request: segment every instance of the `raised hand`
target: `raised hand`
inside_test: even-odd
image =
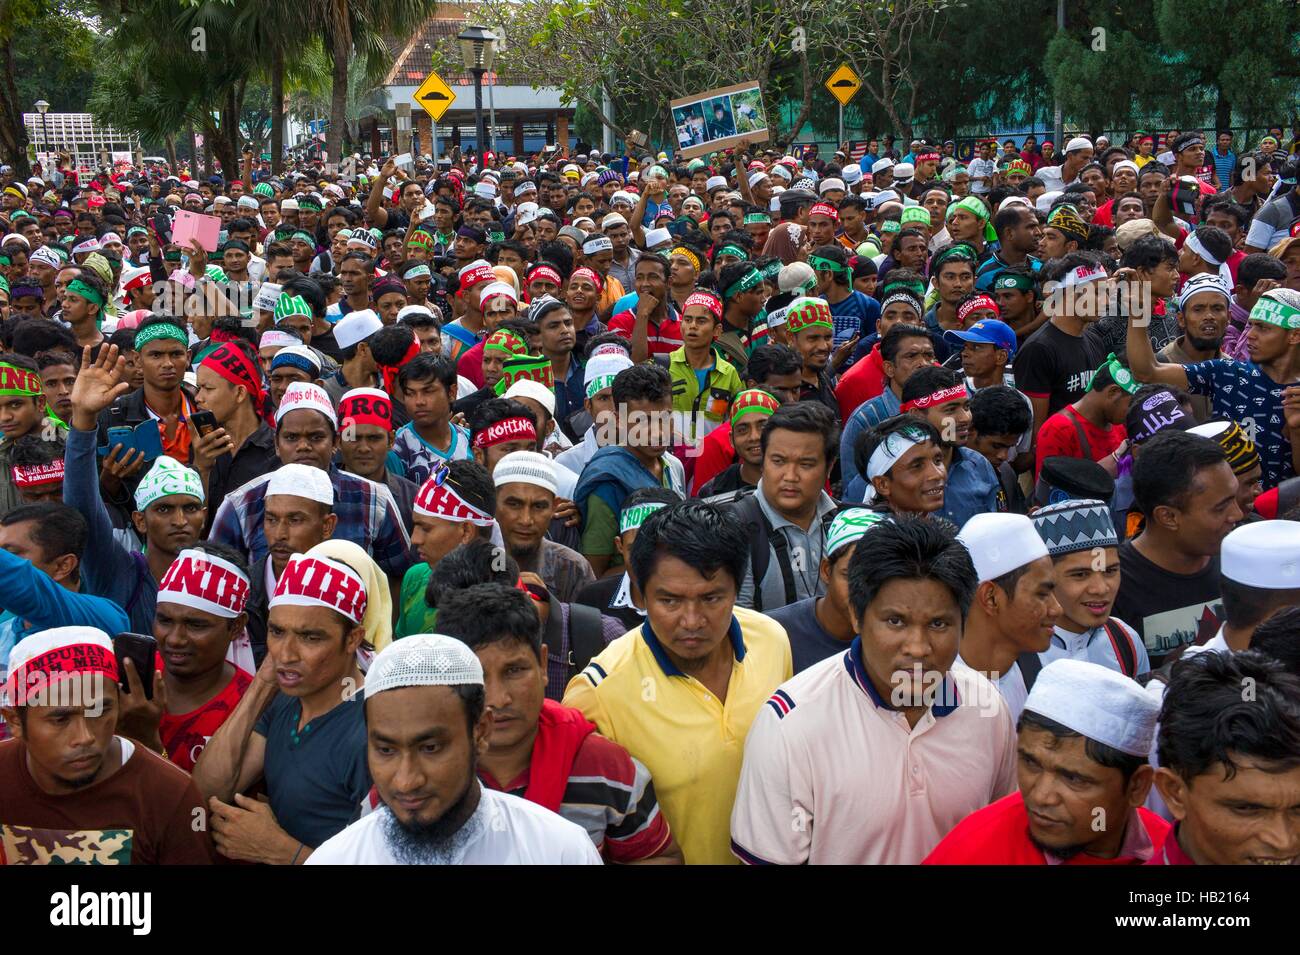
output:
[[[131,389],[125,379],[126,359],[120,356],[118,346],[107,344],[101,347],[97,359],[91,360],[92,346],[83,347],[82,363],[70,396],[72,404],[72,427],[78,430],[94,430],[98,414]]]

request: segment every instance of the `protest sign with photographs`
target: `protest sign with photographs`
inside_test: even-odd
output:
[[[759,83],[745,82],[670,101],[671,119],[677,135],[679,157],[688,158],[703,155],[747,141],[751,143],[762,142],[769,138]]]

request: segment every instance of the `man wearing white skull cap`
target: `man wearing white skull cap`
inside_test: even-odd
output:
[[[475,776],[478,759],[488,749],[494,717],[485,705],[483,669],[474,651],[459,640],[439,634],[418,634],[392,643],[376,656],[367,675],[366,695],[367,757],[381,806],[321,845],[308,864],[600,864],[600,857],[583,828],[534,803],[483,787]]]
[[[925,860],[926,864],[964,865],[1135,865],[1150,861],[1169,833],[1169,824],[1141,806],[1152,784],[1153,772],[1146,755],[1155,731],[1158,705],[1136,682],[1101,664],[1066,658],[1044,667],[1027,699],[1018,726],[1018,791],[968,816],[954,828]]]

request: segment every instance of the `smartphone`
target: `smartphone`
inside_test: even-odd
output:
[[[215,430],[219,426],[213,412],[205,410],[195,411],[190,417],[199,436],[203,437]]]
[[[114,636],[114,646],[119,673],[119,685],[123,691],[130,691],[124,661],[130,658],[141,681],[146,699],[152,699],[157,649],[156,640],[151,636],[127,632],[123,632]]]

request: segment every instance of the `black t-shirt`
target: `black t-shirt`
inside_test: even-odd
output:
[[[612,607],[611,604],[621,587],[622,577],[616,574],[604,577],[584,586],[575,596],[574,603],[594,608],[604,615],[618,620],[629,630],[639,627],[644,623],[645,618],[633,607]]]
[[[1014,360],[1014,372],[1017,388],[1030,397],[1048,397],[1048,416],[1081,398],[1086,391],[1097,368],[1106,357],[1096,342],[1086,335],[1077,337],[1064,332],[1048,321],[1028,338]]]
[[[1186,645],[1203,643],[1215,635],[1224,619],[1220,590],[1219,558],[1215,557],[1202,572],[1191,575],[1176,574],[1159,567],[1140,554],[1131,540],[1119,546],[1121,583],[1112,614],[1132,626],[1144,640],[1153,669],[1159,666],[1168,655]]]
[[[700,490],[697,496],[703,499],[719,494],[731,493],[745,489],[753,489],[756,485],[745,481],[741,475],[741,462],[735,462],[729,466],[704,485]]]

